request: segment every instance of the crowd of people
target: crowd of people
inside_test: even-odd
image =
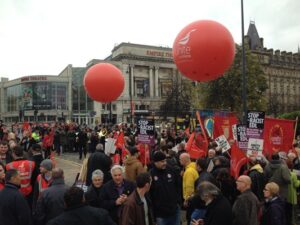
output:
[[[183,225],[183,214],[187,225],[298,225],[298,190],[300,183],[298,170],[300,170],[300,147],[297,142],[288,154],[274,153],[268,161],[265,157],[248,157],[248,163],[241,170],[239,175],[235,179],[230,172],[230,152],[223,153],[214,140],[210,140],[206,156],[196,159],[192,159],[186,148],[188,134],[170,128],[155,132],[155,144],[150,146],[138,142],[136,125],[121,124],[113,126],[99,125],[93,128],[83,125],[58,123],[51,125],[32,125],[26,128],[9,130],[4,125],[0,125],[0,225],[77,225],[109,224],[128,225]],[[57,157],[66,152],[78,152],[79,159],[86,158],[79,179],[82,185],[74,185],[70,187],[64,182],[64,171],[56,165],[53,159],[54,151]],[[106,139],[111,138],[117,139],[121,132],[124,139],[123,147],[116,145],[115,152],[107,151]],[[87,190],[81,187],[87,185]]]

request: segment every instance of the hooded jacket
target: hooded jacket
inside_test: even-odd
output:
[[[137,175],[145,171],[144,170],[142,163],[134,156],[130,156],[126,159],[125,164],[125,168],[126,180],[128,180],[134,182],[135,182]]]
[[[288,186],[291,182],[291,176],[288,167],[279,160],[271,160],[269,164],[265,167],[264,173],[267,182],[274,182],[279,185],[280,191],[280,195],[285,201],[288,197]]]
[[[263,189],[264,189],[266,183],[263,171],[263,169],[260,164],[257,164],[250,168],[248,175],[251,179],[252,182],[251,187],[252,192],[255,194],[260,201],[263,201],[264,199]]]

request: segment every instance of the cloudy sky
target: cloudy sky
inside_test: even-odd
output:
[[[193,21],[204,19],[210,19],[218,21],[227,27],[233,35],[236,43],[241,43],[240,0],[150,0],[40,0],[0,0],[0,77],[6,77],[12,79],[27,75],[57,75],[69,64],[76,66],[85,66],[88,61],[94,58],[102,59],[108,56],[115,45],[124,42],[171,47],[176,36],[181,29]],[[264,38],[265,47],[270,48],[296,52],[300,43],[300,0],[244,0],[245,22],[245,34],[247,31],[250,20],[255,22],[260,36]]]

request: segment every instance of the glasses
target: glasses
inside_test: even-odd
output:
[[[271,191],[265,188],[264,191],[269,191],[267,192]]]

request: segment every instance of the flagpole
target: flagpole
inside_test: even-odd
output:
[[[298,121],[298,117],[297,115],[295,122],[294,135],[294,141],[296,139],[297,129]]]
[[[246,63],[245,52],[244,33],[244,11],[243,0],[241,0],[241,14],[242,38],[242,79],[242,97],[243,115],[243,124],[246,124],[247,122],[247,81],[245,65]]]

